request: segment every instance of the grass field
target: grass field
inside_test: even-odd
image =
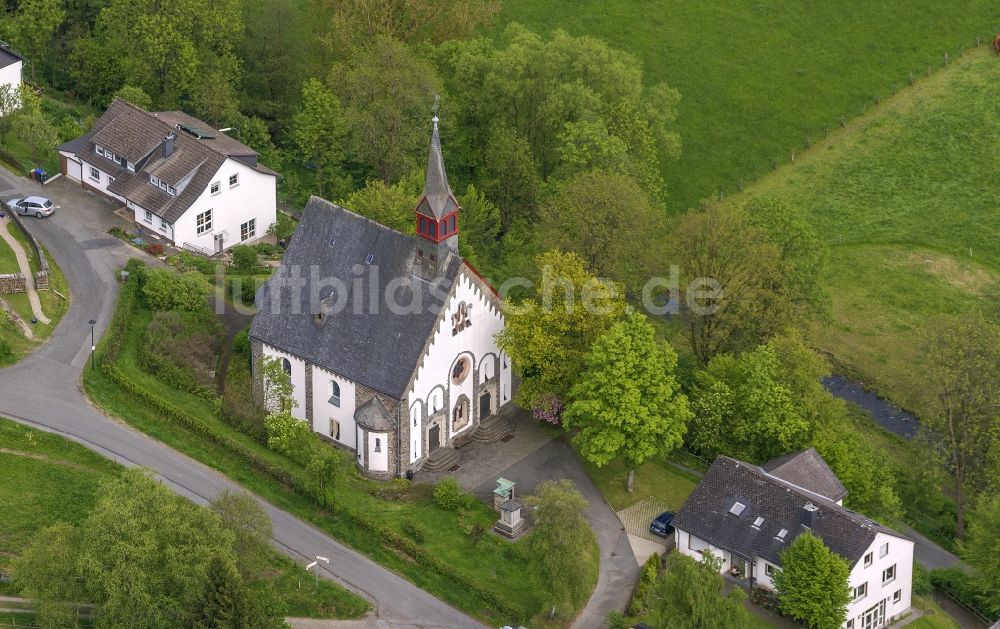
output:
[[[460,575],[502,594],[510,603],[535,615],[531,626],[563,626],[563,620],[547,623],[543,612],[546,607],[544,585],[536,579],[523,543],[510,543],[488,533],[478,540],[471,532],[477,524],[489,532],[497,517],[490,507],[478,502],[463,512],[447,512],[437,507],[429,497],[430,486],[414,486],[400,497],[379,497],[388,485],[351,476],[338,489],[338,499],[343,507],[378,518],[382,523],[401,533],[406,522],[416,523],[425,533],[422,547],[447,562]],[[84,373],[84,386],[92,400],[109,412],[166,444],[213,467],[269,501],[303,519],[410,579],[418,586],[473,615],[485,617],[483,601],[472,592],[456,587],[453,581],[401,557],[339,515],[319,511],[311,502],[283,487],[226,450],[167,421],[114,384],[99,370]],[[143,340],[143,331],[152,314],[141,306],[132,318],[118,365],[133,381],[201,419],[215,431],[243,442],[260,456],[290,470],[301,472],[299,465],[266,448],[219,419],[211,402],[171,388],[143,371],[137,363],[137,351]],[[595,583],[598,557],[596,546],[582,560],[592,564]]]
[[[0,572],[9,572],[12,561],[39,530],[59,522],[79,524],[93,508],[100,483],[117,476],[121,468],[112,462],[71,441],[0,418],[0,504],[5,505],[0,511]],[[284,606],[286,615],[321,618],[352,618],[363,614],[369,609],[367,602],[329,581],[322,581],[317,592],[311,573],[275,550],[268,558],[264,579],[252,586],[273,591]],[[0,584],[0,594],[17,594],[13,584]],[[0,615],[0,627],[6,618]]]
[[[654,499],[665,504],[672,510],[678,510],[699,482],[698,477],[671,464],[661,457],[657,457],[646,462],[636,469],[633,492],[629,493],[625,488],[626,470],[621,458],[603,467],[599,468],[581,458],[586,470],[614,510],[618,511],[646,499]]]
[[[746,194],[782,197],[806,209],[817,228],[833,249],[825,282],[832,299],[832,320],[816,323],[811,334],[816,345],[830,353],[843,371],[856,376],[918,415],[926,410],[925,388],[918,369],[927,319],[937,314],[962,312],[974,307],[996,308],[1000,267],[1000,185],[996,178],[996,155],[1000,154],[1000,107],[995,88],[1000,79],[1000,60],[984,48],[971,53],[860,118],[804,154],[796,162],[762,178]]]
[[[770,168],[771,160],[787,161],[791,148],[802,149],[807,137],[815,141],[828,128],[837,126],[843,114],[849,121],[878,95],[885,99],[894,88],[908,83],[909,73],[926,74],[928,65],[942,66],[945,51],[954,57],[960,49],[974,46],[977,36],[990,37],[1000,25],[1000,5],[992,0],[877,0],[844,0],[840,2],[810,2],[806,0],[689,1],[681,0],[505,0],[496,30],[515,20],[543,32],[560,27],[574,35],[593,35],[640,58],[650,83],[664,81],[680,90],[682,97],[677,125],[684,144],[680,161],[665,167],[672,210],[683,209],[718,191],[733,192],[742,177],[748,184]]]

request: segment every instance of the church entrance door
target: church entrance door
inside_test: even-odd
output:
[[[428,437],[429,444],[429,448],[428,453],[433,452],[440,447],[440,427],[437,425],[433,425],[435,426],[430,427]]]
[[[488,392],[486,392],[481,395],[480,400],[479,417],[480,421],[488,417],[491,413],[491,394]]]

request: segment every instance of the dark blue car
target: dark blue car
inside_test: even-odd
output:
[[[662,513],[653,520],[650,526],[650,532],[661,537],[669,537],[673,535],[675,529],[672,523],[675,513],[667,511]]]

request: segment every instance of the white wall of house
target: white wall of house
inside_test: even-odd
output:
[[[3,68],[0,68],[0,85],[4,85],[8,84],[12,85],[16,88],[20,86],[22,81],[22,77],[23,61],[17,61]],[[18,103],[20,99],[18,95]]]
[[[314,431],[328,436],[353,449],[357,447],[356,427],[354,417],[356,396],[355,383],[331,372],[314,365],[312,369],[312,391],[313,427]],[[339,406],[331,402],[331,381],[336,382],[340,391]],[[339,440],[333,422],[340,422]]]
[[[295,405],[291,412],[292,416],[306,421],[305,378],[305,361],[290,354],[281,351],[266,344],[263,344],[263,353],[264,357],[280,359],[284,358],[289,360],[291,368],[291,383],[293,387],[293,398]]]
[[[73,154],[65,151],[59,151],[59,154],[66,159],[66,171],[65,175],[69,178],[76,181],[80,181],[82,176],[82,165],[78,158]]]
[[[365,463],[365,455],[363,447],[358,447],[356,453],[357,458],[357,462],[359,466],[364,467]],[[356,426],[355,430],[356,434],[355,439],[356,439],[356,443],[361,444],[363,443],[364,433],[360,427]]]
[[[676,550],[699,561],[703,559],[703,551],[707,550],[711,551],[714,556],[722,560],[722,564],[720,568],[720,572],[727,572],[731,566],[731,553],[720,548],[718,548],[687,532],[676,528],[675,533],[675,540]]]
[[[89,160],[81,158],[82,177],[81,181],[85,183],[90,187],[119,200],[124,203],[124,198],[107,190],[107,186],[113,181],[112,177],[102,168],[114,168],[116,171],[120,166],[109,160],[102,164],[106,159],[94,154]]]
[[[225,234],[223,246],[227,249],[241,242],[241,226],[253,219],[255,223],[254,234],[248,238],[248,242],[261,238],[276,220],[276,177],[258,171],[231,158],[225,161],[203,192],[174,224],[174,243],[179,246],[190,243],[211,251],[215,250],[215,234]],[[211,230],[197,234],[197,216],[209,210],[213,213]],[[219,190],[215,195],[211,193],[212,183],[219,183]],[[231,187],[229,181],[234,174],[237,178],[237,184]]]
[[[754,557],[753,575],[755,579],[755,585],[762,588],[773,590],[774,586],[771,576],[768,573],[768,569],[773,570],[778,568],[778,566],[761,557]]]
[[[853,568],[849,576],[849,584],[852,590],[866,583],[866,592],[862,597],[852,601],[848,607],[846,627],[851,627],[850,621],[856,629],[862,627],[861,616],[868,610],[884,601],[886,622],[906,611],[911,605],[912,571],[914,542],[885,534],[880,532],[862,557]],[[885,570],[894,569],[894,576],[886,582],[883,577]],[[866,558],[871,553],[871,564],[866,566]],[[898,590],[899,600],[894,600]]]
[[[368,456],[367,469],[378,472],[383,472],[388,471],[388,434],[381,432],[368,432]]]

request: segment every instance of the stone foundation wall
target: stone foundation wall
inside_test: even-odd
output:
[[[16,294],[26,292],[26,284],[25,277],[19,273],[7,274],[0,275],[0,294]]]
[[[35,274],[35,286],[36,290],[49,290],[49,274],[45,271],[40,271]]]

